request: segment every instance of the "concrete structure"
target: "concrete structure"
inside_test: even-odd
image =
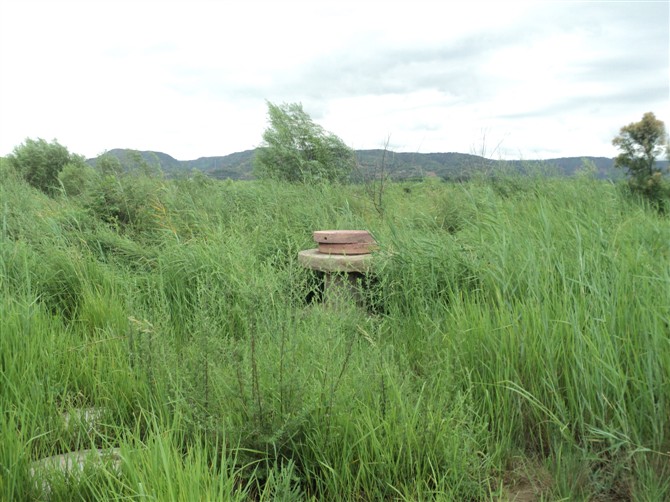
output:
[[[371,252],[378,247],[369,232],[362,230],[326,230],[314,232],[313,237],[319,248],[300,251],[298,258],[300,263],[307,268],[324,273],[324,291],[325,301],[332,305],[340,305],[350,299],[362,306],[361,285],[362,280],[371,267],[372,257]]]

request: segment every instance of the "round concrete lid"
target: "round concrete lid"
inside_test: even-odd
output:
[[[313,237],[316,243],[344,244],[365,243],[374,243],[375,241],[369,232],[365,230],[324,230],[313,232]]]
[[[299,252],[298,261],[307,268],[324,272],[358,272],[363,273],[367,272],[370,266],[372,258],[372,254],[350,255],[346,255],[326,254],[320,253],[318,249],[310,249]]]
[[[329,243],[318,243],[318,251],[323,254],[353,255],[368,254],[377,249],[376,244],[370,243],[349,243],[345,244]]]

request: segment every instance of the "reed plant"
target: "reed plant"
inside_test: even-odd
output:
[[[84,197],[47,197],[8,174],[0,188],[0,500],[98,500],[144,498],[163,500],[494,500],[515,499],[662,500],[670,495],[670,350],[670,220],[609,183],[588,179],[524,178],[451,184],[431,180],[385,186],[383,213],[378,212],[363,186],[297,186],[280,183],[148,178],[137,184],[148,197],[140,217],[125,224],[100,217]],[[366,304],[334,307],[319,302],[319,276],[299,266],[297,252],[313,246],[312,230],[362,227],[372,232],[380,246],[365,285]],[[95,449],[113,461],[90,460],[73,472],[43,469],[45,458]]]

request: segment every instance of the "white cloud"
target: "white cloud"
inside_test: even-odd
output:
[[[72,151],[90,156],[115,147],[160,150],[181,159],[230,153],[258,146],[265,126],[266,102],[301,101],[315,120],[356,148],[378,148],[390,134],[392,148],[408,151],[477,151],[484,130],[491,145],[503,141],[500,151],[507,157],[552,157],[568,155],[616,155],[610,141],[620,127],[651,111],[668,121],[668,2],[590,3],[396,1],[387,3],[336,1],[311,2],[123,1],[60,1],[0,0],[0,155],[7,154],[27,137],[56,138]]]

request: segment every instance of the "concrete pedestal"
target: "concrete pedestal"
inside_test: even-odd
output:
[[[327,254],[322,253],[316,248],[299,252],[298,258],[300,263],[307,268],[319,271],[324,273],[324,297],[327,304],[337,307],[352,302],[360,306],[364,304],[361,288],[361,280],[370,267],[372,258],[370,254],[347,255]]]

